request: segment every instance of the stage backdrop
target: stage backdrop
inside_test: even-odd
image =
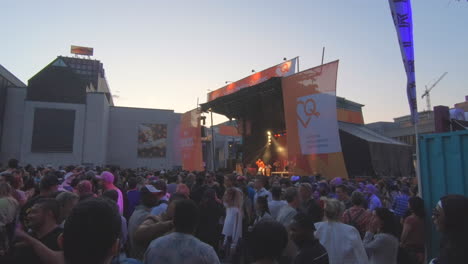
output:
[[[200,171],[204,170],[203,165],[202,149],[201,140],[200,113],[198,109],[195,109],[185,113],[181,116],[180,135],[180,143],[182,158],[182,164],[184,170],[193,171]]]
[[[341,177],[346,178],[348,177],[341,148],[338,127],[336,104],[336,81],[337,77],[338,61],[330,63],[301,72],[282,79],[282,85],[284,106],[287,134],[289,167],[294,174],[307,176],[319,173],[327,178]]]
[[[138,131],[138,145],[137,147],[138,157],[143,158],[161,158],[166,157],[167,125],[165,124],[140,124]]]

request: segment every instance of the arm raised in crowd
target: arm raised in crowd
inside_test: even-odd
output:
[[[157,238],[162,236],[173,229],[173,223],[171,220],[167,221],[163,221],[162,217],[154,216],[148,216],[146,220],[137,228],[133,237],[134,241],[140,244],[145,246],[149,245],[151,241]]]

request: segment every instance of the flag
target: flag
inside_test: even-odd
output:
[[[416,95],[415,68],[414,52],[413,31],[411,1],[409,0],[389,0],[390,7],[392,16],[397,33],[401,52],[407,77],[407,96],[410,108],[412,120],[412,124],[416,124],[418,121],[417,100]]]

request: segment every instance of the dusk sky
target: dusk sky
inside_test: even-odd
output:
[[[116,106],[173,109],[177,112],[185,112],[196,107],[197,97],[203,104],[207,92],[224,86],[226,81],[234,81],[250,75],[252,69],[259,71],[281,62],[283,58],[300,57],[300,69],[304,70],[320,64],[322,47],[326,47],[325,62],[339,59],[337,95],[364,104],[364,122],[390,121],[395,117],[410,114],[406,96],[406,78],[397,39],[387,0],[363,0],[241,1],[157,1],[153,0],[125,1],[50,1],[3,1],[1,6],[3,25],[0,29],[1,39],[0,63],[25,83],[59,55],[70,56],[70,45],[94,47],[95,58],[103,62],[111,91],[120,97],[114,99]],[[419,110],[426,109],[425,100],[420,99],[425,85],[432,83],[445,72],[449,73],[431,93],[432,105],[449,105],[463,101],[468,92],[468,2],[451,0],[413,0],[413,16],[417,87]]]

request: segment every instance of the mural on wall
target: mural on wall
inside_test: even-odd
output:
[[[167,135],[167,124],[140,124],[138,130],[138,143],[137,152],[139,158],[161,158],[166,157]]]

